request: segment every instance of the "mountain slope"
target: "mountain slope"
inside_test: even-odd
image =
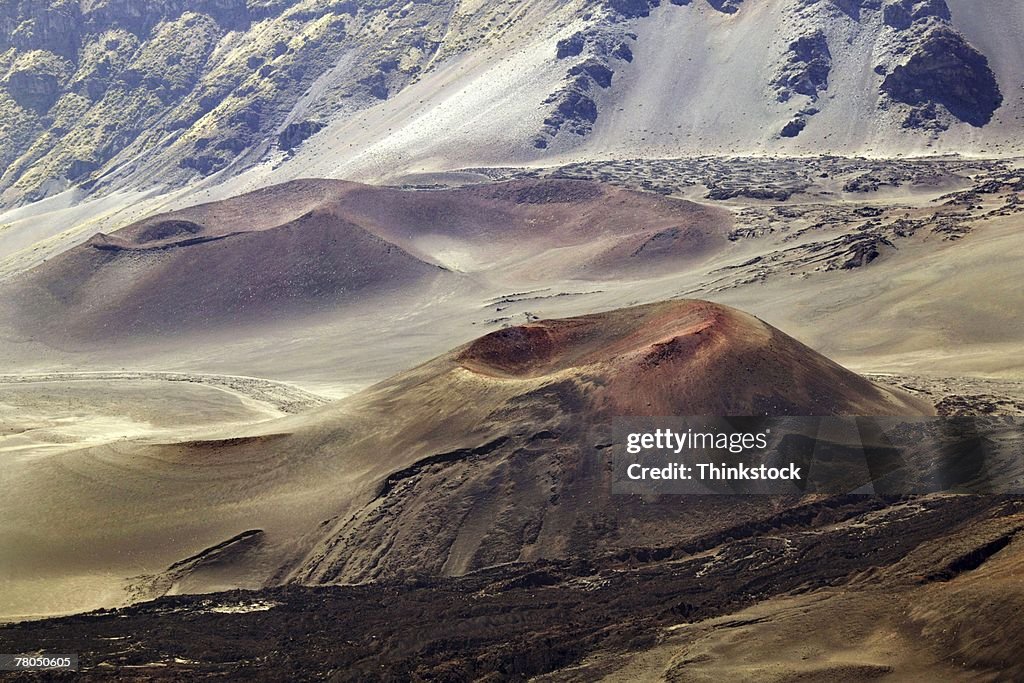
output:
[[[607,0],[401,3],[384,0],[362,3],[321,0],[249,1],[164,0],[140,10],[115,2],[6,0],[0,7],[0,160],[6,169],[0,181],[5,204],[37,198],[77,184],[96,192],[128,187],[177,187],[214,174],[216,180],[256,167],[246,186],[299,177],[391,178],[411,171],[608,156],[670,156],[700,152],[869,153],[959,152],[1005,154],[1020,151],[1021,90],[1018,76],[1023,51],[1015,37],[1024,24],[1021,5],[1000,0],[728,0]]]
[[[0,150],[0,161],[6,170],[0,182],[5,198],[36,197],[73,184],[89,184],[110,172],[139,186],[156,173],[161,182],[179,184],[193,176],[210,174],[232,163],[247,165],[270,148],[289,149],[310,134],[328,113],[357,110],[380,100],[420,71],[438,48],[452,3],[351,2],[335,0],[162,0],[141,5],[121,0],[66,0],[57,4],[32,0],[5,0],[0,7],[0,106],[5,135]]]
[[[1006,33],[977,26],[1004,21],[1015,27],[1024,23],[1019,6],[1009,7],[1001,20],[991,11],[976,19],[973,9],[960,5],[954,15],[944,2],[836,2],[832,0],[763,0],[729,4],[695,0],[621,11],[610,8],[582,15],[546,36],[509,38],[501,58],[478,50],[439,64],[391,100],[351,118],[337,119],[282,166],[258,168],[239,185],[304,174],[377,180],[401,177],[403,173],[466,167],[611,158],[662,157],[707,153],[860,154],[883,156],[953,152],[1008,154],[1020,151],[1020,122],[1024,100],[1013,70],[1023,49]],[[968,25],[972,37],[987,36],[985,55],[958,29]]]

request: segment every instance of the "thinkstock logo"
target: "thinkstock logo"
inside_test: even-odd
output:
[[[613,425],[613,492],[624,494],[737,495],[865,494],[907,495],[943,492],[986,494],[1024,494],[1024,420],[1002,417],[937,418],[869,417],[667,417],[663,418],[617,418]]]

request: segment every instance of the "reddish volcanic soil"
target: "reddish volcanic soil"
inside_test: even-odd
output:
[[[305,315],[337,312],[347,306],[440,286],[450,293],[468,273],[515,267],[527,273],[598,279],[639,272],[649,275],[680,269],[724,246],[731,221],[729,212],[692,203],[579,181],[525,180],[478,187],[422,191],[366,186],[342,181],[302,180],[142,220],[111,235],[100,234],[3,285],[5,304],[15,328],[56,341],[95,341],[196,330],[214,331],[239,324],[272,324]],[[558,252],[557,263],[531,265],[531,260],[566,247],[573,253]]]
[[[456,361],[471,371],[494,377],[535,378],[571,371],[601,376],[601,389],[596,392],[605,409],[616,415],[748,415],[771,414],[823,415],[919,414],[933,410],[923,402],[885,390],[848,371],[785,334],[738,310],[706,302],[682,300],[567,319],[546,321],[496,331],[469,344],[456,355]]]
[[[457,575],[498,563],[538,557],[566,557],[590,550],[619,548],[643,539],[651,543],[717,527],[726,519],[756,517],[774,502],[748,499],[743,505],[715,500],[693,507],[671,497],[655,500],[610,495],[610,424],[617,415],[917,415],[934,413],[933,406],[894,390],[884,389],[839,366],[762,321],[731,308],[701,301],[679,300],[560,320],[542,321],[494,332],[354,397],[346,420],[325,417],[333,435],[361,423],[361,431],[396,435],[386,441],[346,436],[330,446],[345,452],[350,466],[376,472],[378,485],[364,488],[364,503],[346,509],[319,530],[308,554],[289,576],[304,582],[354,581],[393,576],[416,566],[429,573]],[[443,526],[425,521],[445,519]]]

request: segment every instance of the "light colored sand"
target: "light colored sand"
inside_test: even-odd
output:
[[[750,310],[848,366],[860,370],[1024,377],[1024,322],[1017,312],[1024,310],[1024,289],[1020,288],[1019,263],[1022,253],[1018,218],[988,223],[959,243],[931,243],[903,246],[899,256],[853,273],[839,272],[817,275],[813,281],[790,278],[719,295],[722,301]]]
[[[59,454],[81,448],[131,439],[141,441],[171,441],[197,437],[217,428],[248,425],[285,416],[283,408],[290,411],[323,403],[319,397],[307,397],[305,405],[279,388],[280,399],[272,393],[274,386],[261,392],[247,387],[237,380],[232,384],[224,379],[186,380],[182,376],[161,376],[156,373],[84,373],[20,376],[0,376],[0,456],[6,468],[19,460]]]
[[[692,624],[685,623],[665,629],[657,646],[624,656],[595,655],[575,669],[547,675],[541,681],[574,680],[601,680],[610,683],[673,681],[691,683],[710,683],[721,681],[779,683],[797,681],[979,681],[976,673],[965,674],[926,648],[910,632],[895,603],[903,603],[901,596],[879,591],[848,593],[841,590],[825,590],[801,596],[775,598],[736,613]]]
[[[224,378],[205,384],[196,381],[153,379],[154,374],[0,377],[0,478],[6,490],[3,523],[0,527],[0,567],[0,613],[5,620],[81,611],[125,601],[124,580],[150,567],[149,560],[95,542],[108,536],[104,529],[123,528],[126,538],[135,537],[146,524],[143,518],[160,510],[166,528],[177,529],[186,510],[160,504],[166,488],[174,489],[174,481],[161,481],[160,469],[130,456],[120,460],[116,454],[128,443],[170,443],[246,429],[283,415],[269,390],[245,392],[248,385]],[[132,511],[107,515],[109,501],[134,490],[139,496],[129,496]],[[164,538],[152,537],[148,542],[159,556],[162,543],[176,543],[174,530]],[[94,513],[82,514],[84,500],[93,500]],[[69,483],[80,491],[71,498],[65,496]],[[14,504],[14,500],[35,501],[30,504]],[[69,556],[57,548],[74,549]]]

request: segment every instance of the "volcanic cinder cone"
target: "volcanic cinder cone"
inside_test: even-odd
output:
[[[758,498],[689,501],[678,497],[643,499],[610,493],[610,419],[618,415],[864,415],[930,413],[931,407],[873,385],[755,318],[732,309],[700,301],[674,301],[562,320],[543,321],[495,332],[334,405],[263,426],[257,435],[164,445],[120,443],[22,463],[1,505],[0,545],[16,550],[8,559],[14,595],[26,596],[33,591],[83,595],[78,586],[102,586],[101,597],[82,607],[119,602],[129,576],[133,597],[298,581],[308,583],[355,582],[416,572],[457,575],[498,563],[550,557],[587,558],[680,541],[750,523],[797,502]],[[50,579],[35,578],[44,567]]]

